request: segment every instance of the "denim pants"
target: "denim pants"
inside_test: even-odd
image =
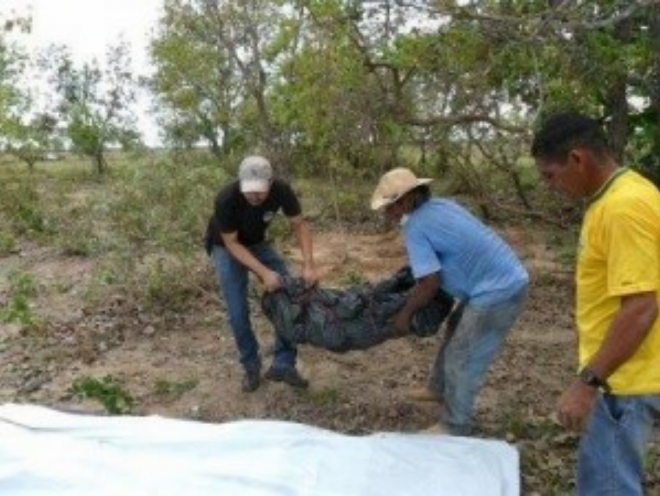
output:
[[[234,258],[224,247],[214,246],[211,254],[221,295],[226,303],[229,325],[233,334],[240,356],[240,362],[246,370],[255,370],[261,367],[261,358],[259,350],[259,345],[250,320],[248,294],[249,270]],[[246,247],[261,263],[282,275],[288,274],[285,263],[278,253],[270,246],[265,244]],[[293,345],[275,334],[274,347],[273,368],[281,369],[295,367],[297,351]]]
[[[469,435],[472,429],[475,400],[487,371],[511,328],[522,311],[529,287],[525,285],[511,297],[499,303],[483,307],[464,302],[453,312],[449,319],[444,341],[436,357],[429,386],[443,397],[442,421],[451,433],[457,435]]]
[[[577,486],[576,494],[580,496],[643,496],[644,456],[654,423],[660,421],[660,395],[638,396],[620,396],[599,394],[588,422],[580,440],[578,455]]]

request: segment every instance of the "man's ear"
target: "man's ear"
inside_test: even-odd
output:
[[[574,148],[569,151],[567,163],[576,166],[581,170],[592,160],[591,151],[583,148]]]

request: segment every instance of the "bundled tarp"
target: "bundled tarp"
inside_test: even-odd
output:
[[[416,496],[451,495],[474,496],[519,496],[519,460],[516,448],[502,441],[424,434],[380,433],[364,436],[352,436],[298,423],[269,420],[246,420],[217,424],[157,417],[106,417],[64,413],[33,405],[0,405],[0,495],[5,496],[371,496],[397,495]]]
[[[262,300],[263,311],[280,335],[295,344],[307,344],[339,353],[370,348],[390,339],[402,337],[389,321],[404,305],[415,283],[409,267],[404,267],[394,275],[375,284],[367,283],[345,289],[323,288],[319,287],[307,288],[302,278],[284,278],[283,290],[264,294]],[[421,337],[427,337],[437,333],[442,323],[452,311],[454,298],[440,290],[433,300],[414,314],[410,327],[411,334]]]

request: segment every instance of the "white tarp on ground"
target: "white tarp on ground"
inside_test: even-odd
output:
[[[0,405],[0,495],[5,496],[302,496],[519,496],[519,465],[517,449],[501,441],[418,434],[380,433],[364,436],[350,436],[310,426],[281,421],[247,420],[218,424],[156,417],[111,417],[71,414],[31,405]]]

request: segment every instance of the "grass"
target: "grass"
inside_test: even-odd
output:
[[[20,271],[14,271],[9,274],[8,278],[10,286],[7,302],[0,309],[0,321],[6,323],[16,323],[28,328],[37,326],[39,320],[34,312],[31,303],[31,299],[36,295],[36,283],[34,278],[31,273]]]
[[[170,401],[178,399],[187,392],[195,389],[199,382],[197,379],[183,379],[171,381],[164,379],[160,379],[154,382],[154,393],[158,396]]]
[[[57,251],[60,257],[78,257],[99,259],[99,266],[89,286],[81,290],[90,306],[102,303],[109,292],[125,294],[135,306],[154,312],[175,312],[184,309],[205,285],[206,274],[197,269],[199,256],[203,256],[202,237],[217,189],[228,179],[221,167],[201,161],[182,167],[176,162],[160,156],[129,157],[117,155],[106,176],[97,176],[91,170],[88,163],[74,157],[57,163],[39,164],[32,174],[19,165],[4,165],[0,172],[0,179],[5,186],[0,201],[0,222],[0,243],[0,254],[8,255],[26,248],[42,247]],[[15,290],[8,307],[3,310],[3,320],[32,322],[32,317],[26,295]]]
[[[82,399],[93,399],[99,401],[108,413],[115,415],[121,415],[130,413],[135,404],[133,397],[120,383],[116,378],[111,375],[107,375],[99,379],[87,376],[80,377],[74,381],[71,387],[71,391],[77,396]]]
[[[579,240],[578,242],[579,234],[576,228],[571,230],[557,231],[550,237],[549,242],[550,246],[556,254],[557,258],[565,267],[570,268],[575,267]]]

